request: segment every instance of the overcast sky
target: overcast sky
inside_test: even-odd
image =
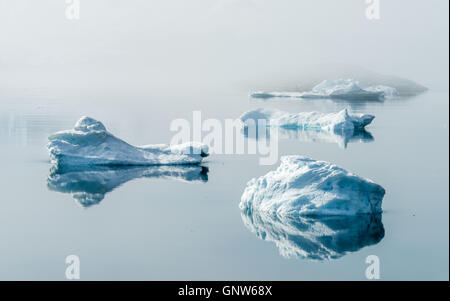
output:
[[[162,89],[177,86],[232,84],[266,74],[298,73],[306,64],[337,63],[353,64],[381,73],[401,76],[415,80],[431,88],[448,89],[448,56],[448,10],[449,0],[381,0],[381,20],[367,21],[365,14],[365,0],[313,0],[309,1],[283,0],[80,0],[80,21],[67,20],[65,14],[66,0],[0,0],[0,76],[1,86],[52,84],[89,86],[144,85],[151,84]]]

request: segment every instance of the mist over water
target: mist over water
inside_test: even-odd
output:
[[[117,1],[113,3],[107,0],[80,1],[80,20],[67,20],[65,16],[66,4],[62,1],[41,1],[19,0],[0,2],[0,73],[2,89],[49,95],[70,96],[76,99],[91,96],[120,93],[124,95],[161,92],[182,93],[203,90],[213,91],[218,87],[249,89],[256,83],[293,82],[295,78],[332,64],[356,65],[379,73],[405,77],[431,88],[446,89],[448,80],[448,3],[444,1],[382,1],[379,20],[366,20],[364,1],[356,0],[340,2],[325,0],[319,2],[288,0],[281,3],[266,0],[242,1],[225,0]]]

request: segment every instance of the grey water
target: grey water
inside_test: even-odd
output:
[[[448,280],[449,274],[449,165],[448,92],[431,90],[416,97],[388,99],[383,102],[282,99],[259,100],[249,98],[245,91],[220,91],[181,93],[177,91],[158,94],[100,97],[96,99],[70,99],[46,96],[45,92],[37,92],[26,97],[16,97],[3,93],[0,100],[0,158],[2,170],[0,174],[1,191],[0,212],[0,280],[65,280],[66,256],[74,254],[80,257],[81,280],[365,280],[366,257],[373,254],[380,258],[381,280]],[[279,142],[279,156],[297,154],[334,163],[383,186],[387,190],[383,202],[383,213],[366,236],[363,222],[334,222],[314,221],[309,225],[326,225],[340,234],[317,238],[323,248],[339,255],[329,260],[313,260],[283,253],[281,240],[300,251],[311,245],[304,243],[301,223],[291,225],[295,236],[273,225],[271,221],[259,224],[276,234],[278,241],[251,232],[237,205],[247,182],[276,168],[279,163],[269,166],[260,165],[258,155],[213,155],[207,158],[202,168],[191,170],[126,169],[122,170],[78,171],[58,175],[51,167],[45,145],[49,134],[72,127],[80,116],[87,115],[102,121],[111,133],[135,145],[169,142],[174,134],[169,128],[172,120],[179,118],[192,119],[192,111],[201,110],[202,118],[234,119],[247,110],[259,107],[270,107],[291,112],[310,111],[334,112],[349,106],[354,112],[374,114],[376,118],[367,130],[370,135],[360,139],[351,139],[343,144],[305,138],[303,133],[282,136]]]

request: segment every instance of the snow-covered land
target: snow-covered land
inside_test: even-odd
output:
[[[384,228],[381,219],[381,214],[352,216],[330,216],[317,218],[303,217],[282,217],[261,213],[257,211],[240,214],[245,225],[251,232],[256,234],[260,239],[275,243],[278,248],[281,255],[287,258],[298,257],[313,260],[327,260],[339,258],[350,252],[354,252],[364,247],[378,243],[384,236]]]
[[[352,79],[338,79],[336,80],[325,80],[313,87],[311,91],[295,92],[272,92],[260,91],[251,93],[252,98],[268,98],[277,97],[300,98],[328,98],[347,99],[349,100],[354,99],[381,100],[388,97],[393,97],[399,95],[395,88],[383,85],[367,86],[356,80]]]
[[[170,166],[130,166],[114,167],[100,166],[93,168],[86,169],[78,168],[71,168],[63,170],[57,169],[53,169],[47,179],[47,186],[52,190],[70,194],[81,207],[88,207],[97,204],[103,200],[106,194],[123,184],[131,180],[138,178],[167,179],[188,182],[206,182],[208,179],[208,168],[196,165],[172,165]]]
[[[281,164],[275,171],[271,171],[265,175],[248,182],[239,205],[240,209],[245,212],[258,211],[262,213],[280,217],[342,215],[376,214],[382,212],[381,206],[385,191],[381,186],[368,179],[362,178],[335,165],[324,161],[318,161],[301,156],[283,156],[281,160]]]
[[[240,119],[246,127],[257,126],[259,120],[264,120],[267,126],[279,127],[289,129],[299,129],[317,131],[325,131],[337,134],[353,134],[354,132],[363,130],[366,126],[372,122],[375,116],[366,114],[349,114],[347,108],[335,113],[304,112],[293,114],[277,110],[260,108],[249,111],[241,115]]]
[[[74,165],[79,166],[112,165],[166,165],[197,164],[201,163],[202,159],[208,155],[208,146],[198,143],[188,143],[177,145],[150,145],[138,147],[131,145],[109,133],[101,122],[89,117],[82,117],[76,124],[74,129],[58,132],[49,137],[49,142],[47,146],[52,162],[58,166]]]

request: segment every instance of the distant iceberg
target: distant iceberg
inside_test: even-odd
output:
[[[89,117],[82,117],[76,124],[74,129],[55,133],[49,137],[49,142],[47,146],[52,162],[60,167],[68,165],[85,166],[114,165],[166,165],[197,164],[201,163],[203,158],[208,156],[208,146],[198,143],[188,143],[177,145],[152,145],[137,147],[131,145],[109,133],[101,122]]]
[[[251,232],[256,234],[258,238],[275,243],[278,248],[281,255],[287,258],[299,258],[319,261],[337,259],[351,252],[355,252],[367,246],[376,244],[381,241],[385,233],[381,218],[381,214],[350,216],[302,217],[282,217],[264,214],[258,211],[254,211],[240,214],[245,225]]]
[[[260,108],[258,109],[249,111],[242,114],[240,118],[244,125],[248,127],[257,125],[259,120],[264,120],[268,126],[280,127],[290,129],[316,130],[327,131],[338,134],[347,133],[353,134],[354,132],[363,130],[366,126],[372,122],[375,116],[366,114],[349,114],[347,108],[337,113],[304,112],[293,114],[276,110]]]
[[[253,78],[249,78],[246,86],[247,90],[256,91],[283,91],[302,92],[311,91],[319,83],[326,79],[356,79],[361,83],[361,87],[368,91],[367,87],[386,86],[394,89],[399,98],[415,96],[425,92],[427,88],[420,84],[411,80],[397,76],[377,73],[362,67],[351,64],[333,63],[305,63],[294,71],[288,73],[284,71],[280,73],[276,76],[268,77],[262,74]]]
[[[263,176],[249,181],[241,199],[239,206],[242,211],[247,212],[258,211],[262,213],[280,217],[343,215],[378,214],[382,212],[381,206],[385,191],[381,186],[367,179],[358,176],[328,162],[314,160],[300,156],[283,156],[279,167]]]
[[[141,178],[164,179],[175,180],[185,182],[208,182],[208,167],[193,165],[172,165],[170,166],[123,166],[119,167],[103,166],[99,166],[86,169],[77,167],[61,169],[52,168],[47,180],[48,189],[56,191],[71,194],[72,196],[79,205],[86,208],[99,203],[104,199],[105,195],[125,183],[134,179]]]
[[[313,87],[311,91],[301,92],[270,92],[260,91],[251,93],[251,97],[256,98],[269,98],[276,97],[299,98],[331,98],[353,100],[351,99],[360,100],[380,100],[385,98],[397,96],[398,94],[396,89],[391,87],[382,85],[366,86],[354,79],[339,79],[335,80],[325,80]]]

